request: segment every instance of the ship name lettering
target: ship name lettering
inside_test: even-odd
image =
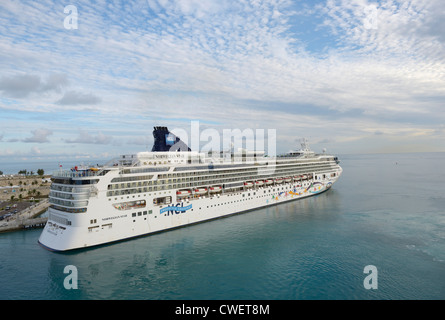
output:
[[[102,218],[102,221],[105,221],[115,219],[127,217],[127,215],[122,215],[118,216],[110,217]]]
[[[184,213],[188,210],[192,208],[192,205],[189,205],[184,207],[184,204],[182,203],[177,203],[176,206],[169,206],[161,209],[160,212],[161,214],[165,212],[167,212],[165,215],[167,216],[175,214]]]

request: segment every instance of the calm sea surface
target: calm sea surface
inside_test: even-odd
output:
[[[106,246],[64,254],[52,253],[40,247],[37,243],[41,230],[37,230],[0,234],[0,299],[271,299],[443,299],[445,295],[445,231],[444,152],[418,154],[352,155],[342,156],[343,175],[330,191],[314,197],[150,236]],[[67,290],[64,286],[64,267],[74,265],[78,271],[78,290]],[[366,276],[363,269],[370,264],[377,268],[378,289],[365,289],[363,283]]]

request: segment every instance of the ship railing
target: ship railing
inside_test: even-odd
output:
[[[86,200],[90,198],[90,194],[88,193],[62,193],[54,191],[50,191],[49,196],[53,198],[56,198],[68,200]]]
[[[87,207],[88,205],[88,201],[86,200],[67,200],[63,199],[49,198],[49,202],[52,204],[59,205],[65,207],[78,208],[83,207]]]
[[[92,177],[97,176],[99,171],[94,171],[86,169],[84,170],[82,169],[77,171],[73,170],[60,170],[53,172],[52,177],[72,178]]]
[[[83,186],[76,186],[70,185],[68,186],[64,185],[60,185],[53,183],[50,188],[51,191],[62,192],[66,193],[81,194],[89,193],[90,191],[94,191],[91,185]]]

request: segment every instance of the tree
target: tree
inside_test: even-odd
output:
[[[0,175],[3,175],[3,171],[0,170]]]
[[[37,173],[39,176],[43,176],[44,174],[44,169],[39,169],[38,168]]]

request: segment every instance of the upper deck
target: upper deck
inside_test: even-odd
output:
[[[95,178],[99,179],[110,171],[117,171],[121,174],[133,174],[166,172],[170,171],[174,172],[201,171],[235,170],[239,168],[273,166],[277,166],[288,164],[334,161],[338,163],[338,159],[332,155],[309,153],[300,153],[294,152],[274,157],[269,157],[262,152],[252,152],[224,153],[222,152],[217,154],[213,153],[203,154],[205,153],[189,152],[143,152],[135,154],[123,155],[119,158],[113,160],[103,166],[89,167],[74,167],[68,170],[58,170],[53,173],[53,181],[56,179],[71,179],[77,181]]]
[[[156,176],[160,172],[171,172],[216,171],[221,168],[226,171],[235,170],[244,167],[271,167],[289,164],[334,161],[338,164],[338,159],[332,155],[322,154],[316,154],[310,149],[306,140],[302,140],[300,149],[296,151],[291,151],[283,155],[273,156],[266,155],[264,151],[251,151],[241,148],[234,150],[200,152],[192,151],[177,137],[168,131],[167,127],[155,127],[153,134],[155,138],[155,142],[151,152],[141,152],[133,154],[126,154],[111,160],[102,166],[77,166],[67,170],[59,170],[53,173],[53,181],[72,184],[79,184],[88,183],[89,180],[96,181],[111,171],[116,171],[120,174],[133,174],[152,173]],[[71,179],[68,183],[66,179]]]

